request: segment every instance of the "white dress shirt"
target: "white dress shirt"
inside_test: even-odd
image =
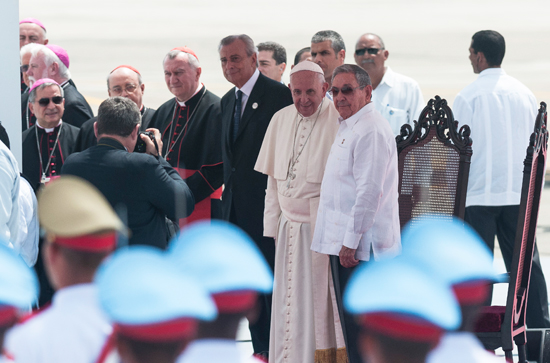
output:
[[[372,101],[376,108],[389,123],[392,129],[394,135],[400,135],[400,130],[402,125],[407,124],[413,125],[413,121],[418,119],[421,112],[426,105],[420,88],[417,82],[411,78],[395,72],[388,66],[380,83],[373,91],[372,96]]]
[[[348,119],[339,118],[339,130],[330,152],[326,166],[321,188],[320,203],[312,246],[312,250],[323,254],[338,255],[343,245],[352,249],[357,249],[355,257],[361,260],[369,260],[371,245],[375,259],[385,254],[394,255],[400,251],[400,228],[398,210],[398,179],[397,148],[393,133],[387,122],[375,108],[373,103],[369,103]]]
[[[58,363],[62,362],[81,363],[88,363],[96,361],[112,329],[106,317],[100,309],[95,286],[91,284],[80,284],[61,289],[55,293],[50,307],[9,331],[5,341],[5,349],[19,363]]]
[[[37,211],[37,200],[33,190],[28,181],[24,178],[20,178],[20,189],[19,198],[20,210],[19,231],[17,240],[14,244],[14,248],[24,260],[29,267],[33,267],[36,262],[38,254],[39,234],[39,225]]]
[[[4,143],[0,141],[0,236],[4,238],[9,247],[13,247],[13,244],[17,241],[19,225],[19,198],[20,180],[18,164],[14,156]]]
[[[260,73],[258,69],[257,68],[249,80],[244,84],[242,88],[235,88],[235,94],[237,98],[237,93],[239,90],[243,93],[241,103],[242,106],[241,111],[241,116],[243,115],[249,97],[253,89],[255,84],[259,77]]]
[[[453,113],[460,126],[470,125],[473,151],[469,175],[466,206],[493,206],[518,205],[520,201],[523,165],[538,109],[535,97],[530,90],[516,79],[507,75],[502,68],[490,68],[481,72],[476,80],[461,91],[454,100]]]
[[[498,357],[494,354],[486,350],[479,341],[472,333],[464,332],[451,332],[445,334],[441,339],[437,347],[432,350],[427,357],[426,363],[496,363],[505,361],[502,357]]]
[[[244,357],[239,350],[235,341],[227,339],[199,339],[190,343],[178,359],[176,363],[261,363],[261,361],[253,357]]]

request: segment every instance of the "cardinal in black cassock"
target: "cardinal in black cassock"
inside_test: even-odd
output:
[[[209,91],[199,80],[201,68],[190,65],[189,55],[193,56],[198,66],[198,58],[194,52],[185,46],[171,50],[165,59],[164,66],[167,85],[171,92],[176,96],[159,107],[150,123],[148,128],[158,128],[162,136],[163,146],[162,154],[166,159],[178,172],[185,181],[193,193],[196,202],[195,210],[188,218],[180,220],[180,227],[193,221],[201,219],[221,218],[221,187],[223,183],[223,168],[221,152],[221,121],[220,98]],[[186,97],[179,97],[186,94],[190,95]]]

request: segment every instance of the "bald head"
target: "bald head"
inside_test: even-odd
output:
[[[138,107],[141,110],[143,103],[142,99],[145,87],[139,74],[128,68],[122,67],[114,70],[107,78],[108,92],[110,97],[118,96],[127,98],[133,101]]]
[[[20,40],[20,48],[27,44],[32,43],[42,44],[44,45],[48,44],[47,34],[45,29],[34,23],[26,22],[19,24]]]

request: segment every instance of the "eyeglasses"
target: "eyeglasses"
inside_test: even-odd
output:
[[[355,90],[359,88],[364,88],[360,86],[353,88],[349,86],[345,86],[340,89],[339,89],[336,87],[332,87],[329,91],[330,95],[334,97],[338,96],[339,93],[342,92],[342,94],[347,96],[348,95],[352,94],[354,91]]]
[[[133,93],[137,88],[137,86],[133,84],[127,84],[124,88],[117,86],[112,88],[111,91],[113,93],[116,95],[121,95],[124,89],[127,93]]]
[[[379,51],[385,49],[383,48],[361,48],[363,49],[359,49],[355,50],[355,54],[358,56],[363,56],[365,53],[366,52],[371,55],[374,55],[378,53]]]
[[[40,106],[46,107],[49,105],[50,101],[50,100],[55,104],[61,104],[63,100],[63,97],[59,96],[55,96],[50,99],[51,98],[41,98],[38,102]]]
[[[29,67],[29,65],[27,64],[25,65],[21,65],[20,68],[20,72],[22,73],[26,73],[28,71]]]

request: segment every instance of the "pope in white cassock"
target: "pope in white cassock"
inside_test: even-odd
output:
[[[273,116],[266,134],[254,169],[268,176],[264,217],[264,236],[274,238],[276,242],[276,252],[269,362],[275,363],[313,362],[318,363],[347,361],[343,335],[338,314],[330,271],[328,256],[310,250],[319,203],[320,189],[327,159],[338,128],[337,120],[339,115],[331,101],[325,97],[328,87],[321,68],[313,62],[305,61],[293,67],[290,76],[290,83],[294,104],[282,109]]]

